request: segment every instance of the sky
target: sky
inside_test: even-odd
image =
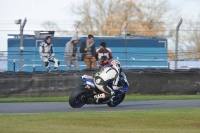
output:
[[[84,0],[0,0],[0,30],[4,29],[5,30],[17,30],[19,29],[19,25],[14,25],[14,20],[27,18],[28,21],[27,21],[26,25],[25,30],[29,30],[42,29],[41,24],[45,21],[52,21],[57,22],[58,26],[64,30],[73,30],[74,26],[74,24],[73,26],[75,20],[80,20],[80,17],[73,13],[71,10],[73,7],[72,3],[76,5],[79,5]],[[184,21],[185,18],[190,19],[195,21],[200,13],[200,7],[199,9],[200,1],[200,0],[169,0],[170,4],[171,4],[171,8],[173,8],[180,11],[180,14]]]
[[[73,26],[73,22],[76,20],[77,16],[71,15],[73,14],[71,10],[72,4],[71,5],[72,1],[75,5],[77,1],[79,4],[81,0],[0,0],[0,24],[4,23],[2,24],[4,25],[0,25],[0,29],[4,27],[5,28],[10,28],[5,26],[7,26],[13,24],[11,27],[13,29],[18,29],[19,26],[15,25],[14,24],[14,20],[27,18],[27,22],[26,27],[27,29],[31,29],[38,28],[38,24],[39,25],[45,21],[50,21],[59,22],[62,24],[60,25],[65,25],[66,29],[72,26]]]

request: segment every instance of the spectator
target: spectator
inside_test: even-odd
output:
[[[102,56],[100,60],[99,59],[99,64],[100,64],[99,68],[104,68],[110,66],[111,62],[111,60],[108,60],[107,56]]]
[[[43,61],[45,64],[46,68],[49,73],[50,70],[49,61],[52,62],[54,62],[54,70],[57,71],[58,69],[59,63],[58,59],[54,58],[55,53],[54,52],[53,44],[51,44],[51,40],[52,40],[51,36],[47,36],[44,42],[41,43],[39,49],[40,57]]]
[[[80,53],[82,53],[81,60],[85,62],[86,66],[86,69],[89,69],[90,67],[90,65],[92,62],[94,69],[97,69],[96,58],[95,59],[96,55],[96,51],[94,41],[94,36],[90,34],[89,33],[87,40],[83,42],[82,43],[80,49]]]
[[[78,51],[77,53],[78,45],[77,47],[79,40],[78,36],[73,36],[70,41],[66,43],[65,53],[64,57],[65,55],[65,61],[67,66],[67,70],[71,70],[71,64],[75,65],[74,66],[75,71],[76,70],[80,69],[78,67]]]
[[[106,43],[105,42],[101,42],[100,44],[100,48],[96,51],[96,57],[99,62],[100,66],[100,68],[104,67],[100,64],[105,64],[103,63],[102,62],[102,58],[101,60],[102,57],[105,59],[105,57],[102,56],[105,56],[108,58],[106,58],[106,62],[111,62],[112,58],[112,53],[110,49],[108,48],[106,48]]]

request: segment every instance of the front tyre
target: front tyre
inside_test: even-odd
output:
[[[90,94],[89,93],[89,92],[90,91],[85,88],[81,88],[79,89],[78,89],[72,93],[71,94],[69,98],[69,103],[71,107],[75,108],[79,108],[85,105],[85,99],[86,95]]]
[[[106,104],[110,107],[114,107],[118,105],[123,101],[125,97],[125,93],[121,94],[119,94],[119,95],[113,98],[113,102],[109,102]]]

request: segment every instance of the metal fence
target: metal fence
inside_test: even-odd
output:
[[[165,30],[163,31],[126,31],[126,35],[143,36],[165,38],[167,39],[168,47],[168,52],[167,56],[168,68],[173,69],[180,69],[199,68],[200,64],[200,31],[196,30],[178,30],[178,41],[176,36],[177,34],[177,30]],[[20,53],[20,48],[12,49],[8,49],[8,39],[14,36],[7,36],[10,34],[19,34],[19,31],[5,30],[0,30],[0,71],[19,71],[15,67],[20,65],[20,61],[19,57]],[[158,62],[163,60],[156,60],[157,58],[160,59],[159,57],[167,53],[162,53],[162,51],[157,51],[157,53],[151,53],[151,51],[143,51],[141,50],[134,53],[128,50],[128,48],[125,44],[127,42],[123,42],[124,48],[115,48],[113,51],[113,55],[116,60],[119,56],[122,57],[118,60],[126,61],[126,68],[127,66],[131,67],[127,62],[134,62],[132,61],[139,62],[143,67],[140,68],[149,68],[149,66],[144,63],[149,62],[155,63],[154,68]],[[35,56],[39,55],[37,49],[31,48],[26,51],[23,51],[23,54],[26,54],[27,56],[21,60],[26,61],[33,62],[32,64],[38,65],[38,70],[43,70],[44,67],[42,62],[39,60],[34,60]],[[101,32],[97,31],[95,32],[90,32],[95,36],[122,36],[121,31],[105,31]],[[55,31],[54,37],[71,37],[77,33],[74,31]],[[61,62],[61,66],[66,67],[64,60],[63,52],[56,52],[61,50],[55,48],[56,55],[57,57],[62,58]],[[144,56],[156,56],[155,60],[149,59],[141,60],[137,59],[137,55]],[[24,31],[23,35],[34,35],[34,31]],[[90,33],[80,32],[77,34],[81,37],[88,36],[86,35]],[[83,69],[85,64],[84,62],[80,62],[81,69]],[[23,63],[23,67],[29,67],[27,63]],[[12,65],[13,69],[9,69],[9,63],[13,64]],[[12,58],[7,54],[11,53]],[[177,62],[177,68],[175,67]]]

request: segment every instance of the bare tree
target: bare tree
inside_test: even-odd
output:
[[[121,0],[111,0],[107,1],[103,0],[90,0],[88,1],[84,1],[83,5],[79,6],[76,11],[74,11],[76,14],[81,15],[82,19],[79,28],[82,32],[91,33],[98,30],[100,33],[105,29],[109,27],[112,27],[119,28],[118,25],[119,21],[116,21],[117,10],[118,10],[120,3],[122,3]],[[112,21],[112,23],[109,22]]]
[[[46,30],[50,31],[54,31],[59,30],[57,23],[50,21],[46,21],[41,24],[41,26]]]
[[[146,31],[141,33],[144,35],[157,36],[162,36],[161,31],[165,30],[166,26],[165,25],[165,18],[169,18],[167,20],[168,24],[171,20],[176,20],[176,16],[175,18],[173,15],[175,12],[178,18],[178,11],[176,11],[170,8],[170,4],[168,0],[137,0],[137,4],[140,8],[141,12],[142,10],[141,17],[133,22],[138,23],[137,26],[138,26],[137,30],[142,31]],[[163,35],[164,37],[164,33],[163,31]],[[158,33],[159,31],[159,35]]]
[[[100,35],[110,35],[109,31],[112,31],[112,33],[116,32],[116,34],[119,34],[126,24],[129,23],[127,27],[127,30],[131,32],[132,31],[150,31],[148,32],[152,34],[151,35],[156,35],[155,30],[163,30],[164,28],[162,19],[165,14],[167,14],[168,10],[167,6],[168,6],[167,0],[155,0],[147,1],[145,0],[145,2],[141,1],[139,2],[135,0],[122,0],[124,1],[118,0],[87,0],[89,1],[84,1],[82,5],[77,6],[73,12],[82,17],[81,21],[80,28],[79,28],[82,32],[91,33],[95,31],[99,31]],[[147,32],[146,35],[149,35]]]
[[[175,60],[175,55],[173,51],[172,50],[168,50],[168,59],[171,60]]]
[[[200,20],[200,14],[196,22],[192,22],[191,20],[184,20],[185,24],[184,22],[183,28],[185,29],[181,29],[180,33],[179,31],[179,41],[180,39],[179,44],[179,56],[181,56],[185,59],[190,60],[199,60],[200,58],[200,23],[199,18]]]
[[[187,31],[187,37],[183,39],[185,40],[183,44],[181,45],[185,45],[185,49],[182,50],[183,56],[184,54],[186,59],[195,60],[200,59],[200,30],[194,30],[190,31]]]
[[[4,52],[0,52],[0,56],[4,56]]]

